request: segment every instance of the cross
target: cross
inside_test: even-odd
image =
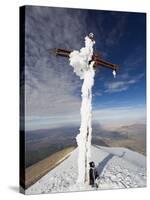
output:
[[[81,116],[81,121],[80,132],[77,136],[76,138],[79,149],[78,147],[79,154],[78,152],[78,176],[77,183],[82,184],[83,184],[89,181],[89,176],[88,174],[89,170],[88,163],[89,165],[90,155],[91,138],[92,130],[91,122],[92,110],[92,87],[94,83],[94,81],[95,69],[101,66],[113,70],[114,77],[118,68],[118,65],[108,62],[100,58],[99,54],[95,52],[93,54],[93,45],[95,44],[94,37],[93,33],[90,33],[89,35],[85,37],[85,47],[80,50],[82,52],[76,51],[77,52],[73,51],[70,50],[57,48],[50,51],[50,53],[54,53],[57,56],[61,56],[69,58],[70,62],[70,65],[74,67],[79,66],[82,68],[82,72],[84,73],[83,79],[83,83],[81,91],[82,93]],[[79,62],[75,64],[74,61],[78,61],[82,58],[84,62],[86,58],[86,62],[81,64]],[[85,53],[86,51],[86,55],[82,55]],[[76,73],[79,77],[80,75]],[[86,67],[86,70],[83,68]]]
[[[108,68],[116,72],[118,70],[118,66],[117,64],[113,64],[109,62],[102,59],[101,58],[99,53],[95,52],[94,51],[92,58],[92,59],[89,63],[89,65],[91,61],[94,61],[94,67],[95,69],[99,67],[103,67]],[[69,58],[69,56],[72,51],[70,50],[58,48],[56,48],[49,51],[52,55],[52,53],[57,56],[60,56]],[[94,36],[91,36],[89,33],[89,38],[92,40],[94,40]]]

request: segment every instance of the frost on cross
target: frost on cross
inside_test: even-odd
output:
[[[92,61],[93,51],[93,44],[94,46],[95,42],[93,39],[93,35],[92,33],[85,37],[85,47],[81,48],[80,51],[74,51],[70,53],[70,65],[73,67],[75,74],[81,78],[79,79],[83,79],[83,83],[81,91],[82,95],[81,94],[82,98],[81,108],[80,113],[81,111],[81,119],[80,132],[77,136],[76,139],[78,147],[78,174],[77,183],[82,184],[83,184],[89,181],[89,165],[91,154],[91,141],[92,127],[91,123],[92,113],[92,87],[94,83],[94,81],[95,71],[93,67],[94,65],[94,61]]]
[[[78,176],[77,183],[81,183],[82,184],[88,182],[89,182],[89,165],[91,150],[90,151],[91,145],[91,138],[92,128],[91,124],[92,110],[92,87],[94,83],[95,70],[93,69],[98,66],[99,66],[107,68],[113,70],[113,74],[115,78],[116,74],[117,66],[118,65],[110,63],[102,59],[101,58],[98,54],[93,52],[93,47],[95,43],[93,33],[90,33],[89,35],[85,37],[85,47],[81,48],[80,51],[72,51],[70,50],[57,48],[50,51],[50,53],[55,53],[53,54],[69,58],[70,62],[71,67],[72,66],[75,73],[78,76],[83,80],[83,83],[81,91],[82,100],[81,109],[81,119],[80,132],[77,136],[76,138],[78,147]]]

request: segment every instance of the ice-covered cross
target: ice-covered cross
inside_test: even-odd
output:
[[[93,52],[93,46],[95,43],[94,39],[93,41],[89,36],[85,36],[85,47],[81,48],[80,51],[74,51],[70,53],[70,64],[73,68],[75,73],[81,78],[79,79],[83,79],[83,83],[81,91],[82,95],[82,99],[81,110],[80,109],[81,115],[81,119],[80,132],[77,136],[76,138],[78,147],[78,176],[77,183],[82,184],[89,181],[89,175],[88,177],[89,171],[89,164],[91,156],[91,141],[92,127],[91,123],[92,113],[92,87],[94,83],[95,70],[94,69],[94,61],[90,61],[92,60]]]
[[[81,48],[80,51],[75,51],[77,50],[72,51],[64,49],[55,49],[50,52],[60,56],[68,57],[71,65],[76,75],[80,77],[80,79],[83,79],[83,84],[81,90],[82,101],[81,106],[81,119],[80,132],[77,136],[76,138],[78,146],[78,174],[77,183],[83,184],[89,181],[89,163],[91,160],[91,148],[92,126],[91,122],[92,116],[92,87],[94,84],[95,68],[99,66],[101,66],[113,70],[113,74],[115,78],[116,76],[116,71],[118,66],[101,59],[97,53],[93,52],[93,47],[95,43],[94,36],[93,32],[89,34],[89,35],[85,37],[85,47]]]

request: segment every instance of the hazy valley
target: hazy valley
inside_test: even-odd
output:
[[[40,130],[30,131],[26,132],[26,167],[28,167],[41,160],[53,154],[54,153],[64,149],[65,148],[74,146],[75,148],[76,146],[76,141],[75,137],[79,132],[78,127],[64,127],[60,128],[50,129],[44,130]],[[93,133],[92,144],[104,146],[119,147],[125,147],[132,150],[136,151],[145,155],[146,149],[146,125],[144,124],[135,124],[128,126],[124,126],[120,127],[114,131],[106,130],[102,129],[99,125],[95,124],[93,126]]]

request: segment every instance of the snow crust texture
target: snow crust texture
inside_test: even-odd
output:
[[[68,158],[55,168],[52,170],[33,185],[26,190],[26,194],[54,193],[59,192],[83,191],[88,190],[114,189],[127,188],[146,187],[146,160],[145,156],[127,149],[123,148],[113,148],[97,146],[92,146],[91,152],[93,160],[95,163],[99,174],[99,178],[97,180],[98,188],[93,188],[87,184],[81,185],[76,183],[77,176],[78,172],[77,167],[78,152],[78,148],[73,151]]]

